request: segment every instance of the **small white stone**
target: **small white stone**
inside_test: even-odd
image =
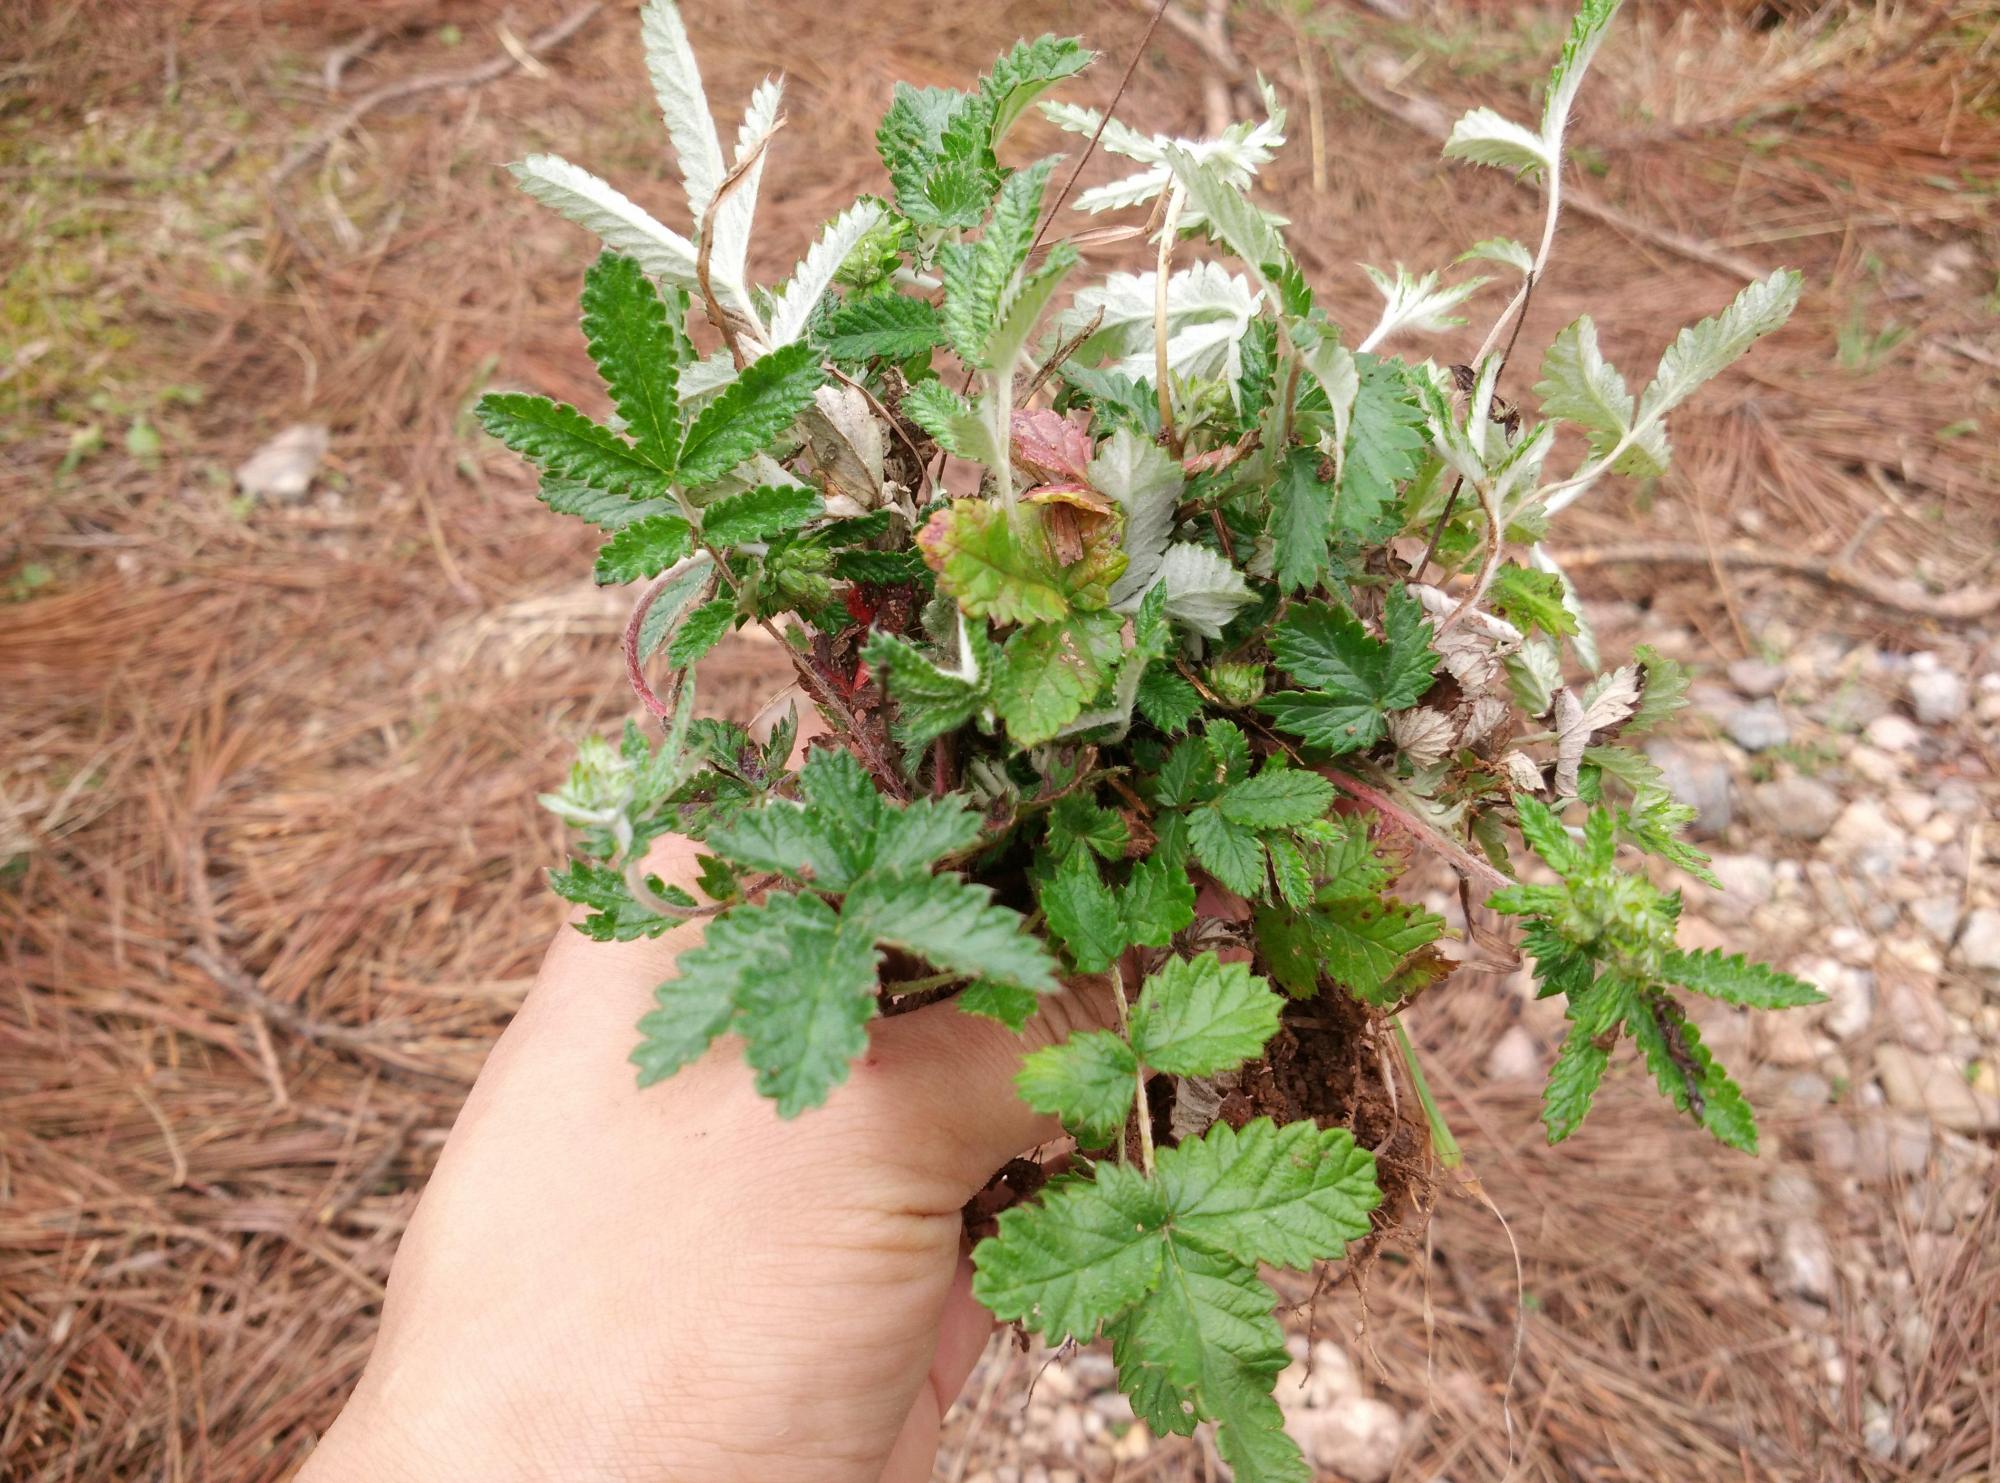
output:
[[[1956,673],[1940,670],[1912,673],[1907,685],[1912,707],[1918,723],[1928,726],[1947,726],[1964,716],[1967,706],[1967,687],[1963,678]]]
[[[1892,713],[1875,718],[1864,728],[1863,735],[1869,746],[1883,753],[1904,753],[1914,751],[1924,739],[1921,729],[1905,717]]]
[[[1951,1056],[1924,1056],[1902,1045],[1887,1044],[1877,1047],[1875,1059],[1876,1072],[1888,1102],[1901,1110],[1926,1114],[1941,1126],[1958,1132],[1977,1133],[2000,1129],[2000,1102],[1975,1090]]]
[[[1957,951],[1960,960],[1969,968],[1982,973],[2000,974],[2000,909],[1982,908],[1970,914],[1959,937]]]
[[[1513,1082],[1539,1079],[1543,1070],[1543,1057],[1535,1036],[1524,1026],[1517,1024],[1508,1028],[1493,1045],[1486,1062],[1486,1076],[1492,1082]]]
[[[1740,915],[1768,903],[1774,895],[1776,882],[1772,864],[1761,856],[1742,854],[1718,854],[1711,862],[1710,869],[1721,882],[1727,908]]]
[[[329,430],[321,425],[300,423],[289,426],[259,448],[234,471],[238,488],[248,497],[287,503],[301,501],[309,490],[329,447]]]
[[[1826,1233],[1817,1221],[1808,1217],[1800,1217],[1787,1223],[1780,1235],[1775,1276],[1781,1292],[1801,1297],[1820,1305],[1829,1304],[1834,1289],[1835,1277],[1834,1261]]]
[[[1381,1400],[1351,1395],[1324,1409],[1300,1408],[1286,1413],[1285,1429],[1318,1468],[1328,1470],[1356,1483],[1383,1483],[1391,1472],[1402,1443],[1403,1419],[1395,1409]]]

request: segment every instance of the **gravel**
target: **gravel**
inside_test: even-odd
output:
[[[1841,815],[1844,803],[1834,790],[1815,778],[1789,777],[1758,784],[1751,794],[1751,810],[1763,826],[1783,838],[1812,842],[1823,838]]]

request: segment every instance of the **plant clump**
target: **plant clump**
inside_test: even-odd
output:
[[[1046,37],[1013,47],[971,91],[896,86],[878,135],[884,188],[833,218],[782,285],[753,285],[744,268],[782,84],[760,85],[726,155],[678,12],[663,0],[642,12],[646,59],[689,195],[690,231],[675,232],[600,179],[550,154],[512,167],[526,190],[603,239],[582,291],[582,328],[609,397],[601,417],[531,394],[486,396],[482,424],[541,471],[540,500],[603,531],[598,581],[642,584],[623,644],[628,679],[662,734],[588,740],[551,807],[578,830],[577,856],[551,879],[595,940],[628,939],[707,919],[636,1033],[641,1083],[669,1077],[726,1032],[740,1038],[759,1087],[787,1117],[821,1104],[847,1076],[877,1013],[938,998],[1020,1029],[1044,995],[1093,976],[1117,989],[1122,1022],[1029,1055],[1017,1086],[1073,1135],[1075,1154],[976,1247],[976,1293],[996,1315],[1053,1340],[1107,1338],[1135,1410],[1156,1430],[1184,1433],[1206,1419],[1239,1480],[1308,1478],[1270,1392],[1288,1357],[1259,1264],[1306,1268],[1367,1236],[1380,1220],[1386,1135],[1352,1085],[1358,1045],[1450,974],[1446,921],[1394,891],[1414,851],[1440,856],[1491,909],[1517,917],[1544,994],[1564,997],[1570,1026],[1544,1098],[1549,1139],[1571,1136],[1627,1038],[1676,1106],[1733,1148],[1755,1151],[1753,1114],[1682,1008],[1687,993],[1771,1009],[1816,1001],[1808,984],[1741,959],[1676,946],[1679,897],[1648,880],[1644,855],[1710,880],[1657,769],[1632,743],[1679,707],[1686,677],[1656,653],[1605,666],[1572,586],[1542,543],[1550,518],[1607,476],[1665,472],[1670,412],[1791,312],[1799,278],[1780,271],[1674,337],[1636,398],[1581,317],[1544,352],[1529,411],[1496,393],[1555,239],[1568,111],[1618,3],[1590,0],[1574,21],[1533,128],[1480,108],[1459,120],[1445,155],[1547,182],[1540,246],[1486,239],[1462,256],[1510,277],[1512,295],[1468,365],[1388,353],[1451,326],[1489,277],[1368,270],[1382,303],[1372,328],[1350,344],[1253,190],[1286,129],[1281,103],[1209,140],[1162,137],[1044,95],[1093,60],[1079,41]],[[1030,110],[1140,168],[1075,200],[1083,210],[1144,212],[1124,232],[1153,246],[1154,270],[1088,279],[1052,217],[1053,160],[1005,163],[1010,129]],[[794,716],[761,744],[739,726],[693,717],[694,667],[728,633],[749,624],[779,637],[826,732],[793,771]],[[673,830],[701,846],[700,898],[645,873],[647,844]],[[699,354],[688,326],[698,312],[718,346]],[[1584,450],[1558,470],[1560,427]]]

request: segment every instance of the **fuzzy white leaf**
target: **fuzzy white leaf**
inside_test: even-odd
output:
[[[1451,717],[1435,709],[1419,707],[1394,713],[1387,718],[1387,727],[1392,743],[1418,767],[1428,767],[1442,760],[1458,741],[1459,729]]]
[[[1513,790],[1538,795],[1544,785],[1540,766],[1524,752],[1512,749],[1501,760],[1508,777],[1508,781]]]
[[[1563,606],[1570,614],[1576,625],[1576,632],[1570,636],[1569,642],[1578,659],[1589,670],[1595,673],[1602,665],[1594,630],[1575,585],[1554,557],[1539,543],[1529,549],[1529,563],[1533,568],[1554,575],[1561,586]]]
[[[767,78],[755,89],[739,132],[731,169],[738,169],[755,156],[715,211],[709,279],[724,309],[744,321],[758,341],[766,340],[766,331],[755,307],[746,276],[748,250],[765,161],[763,149],[777,126],[782,97],[782,80]]]
[[[1174,177],[1168,161],[1170,151],[1178,152],[1196,165],[1211,164],[1221,178],[1240,190],[1248,188],[1259,169],[1268,163],[1284,141],[1285,112],[1268,83],[1259,82],[1268,115],[1264,121],[1233,123],[1214,139],[1192,139],[1163,135],[1147,137],[1112,119],[1099,141],[1099,147],[1155,167],[1080,193],[1073,202],[1078,209],[1093,213],[1143,204],[1158,197]],[[1088,137],[1097,130],[1102,117],[1096,110],[1058,103],[1040,104],[1044,115],[1061,129]],[[1196,229],[1208,223],[1197,204],[1182,214],[1182,229]]]
[[[1363,270],[1385,298],[1385,306],[1380,320],[1358,348],[1369,352],[1384,339],[1403,331],[1438,332],[1465,322],[1451,312],[1490,280],[1482,275],[1448,287],[1439,287],[1440,274],[1433,270],[1420,278],[1411,276],[1399,263],[1392,276],[1364,263]]]
[[[737,370],[728,349],[721,349],[681,369],[677,390],[677,398],[684,411],[691,416],[710,401],[737,378]]]
[[[1642,690],[1641,674],[1636,665],[1627,665],[1596,678],[1586,687],[1583,698],[1582,726],[1588,735],[1618,725],[1630,717],[1636,709]]]
[[[1548,711],[1561,684],[1562,669],[1559,648],[1552,640],[1538,636],[1504,658],[1503,662],[1515,700],[1529,717],[1540,717]]]
[[[1573,692],[1566,688],[1559,688],[1554,695],[1554,725],[1557,743],[1557,759],[1552,781],[1556,797],[1565,799],[1576,797],[1579,789],[1579,768],[1590,730],[1584,708]]]
[[[884,220],[884,212],[876,203],[864,201],[853,206],[829,223],[771,306],[768,341],[773,349],[793,342],[803,334],[813,312],[833,282],[836,272],[861,239]]]
[[[1335,427],[1334,453],[1337,481],[1344,466],[1346,446],[1360,384],[1358,366],[1351,351],[1330,338],[1323,338],[1301,351],[1301,361],[1307,371],[1320,386],[1327,399]]]
[[[1088,469],[1091,486],[1119,503],[1125,515],[1123,543],[1129,566],[1110,590],[1113,606],[1132,604],[1150,587],[1164,555],[1172,528],[1174,511],[1186,479],[1180,467],[1159,445],[1122,426],[1101,444]]]
[[[1461,724],[1459,744],[1463,746],[1474,746],[1490,735],[1511,716],[1512,707],[1498,695],[1481,695],[1467,708]]]
[[[1496,237],[1481,240],[1455,260],[1461,263],[1469,261],[1488,261],[1512,268],[1525,275],[1533,269],[1533,257],[1528,248],[1516,239]]]
[[[1558,157],[1569,114],[1580,86],[1611,21],[1620,7],[1622,0],[1585,0],[1573,20],[1562,52],[1551,74],[1545,98],[1541,133],[1551,159]]]
[[[1191,543],[1170,544],[1160,562],[1157,578],[1166,590],[1165,613],[1208,638],[1220,638],[1223,626],[1254,599],[1241,573],[1219,554]]]
[[[1635,417],[1634,401],[1620,372],[1602,357],[1595,322],[1585,314],[1560,331],[1544,356],[1541,377],[1535,388],[1545,417],[1568,420],[1585,430],[1592,453],[1601,458],[1623,442],[1627,445],[1614,466],[1616,472],[1647,476],[1664,474],[1669,456],[1664,426],[1656,423],[1628,441]]]
[[[1472,109],[1457,121],[1443,148],[1443,156],[1520,173],[1550,168],[1551,159],[1542,136],[1487,107]]]
[[[1797,304],[1803,280],[1796,270],[1780,269],[1769,277],[1745,287],[1721,313],[1682,330],[1663,355],[1653,381],[1641,399],[1637,416],[1642,424],[1656,420],[1691,395],[1701,385],[1735,362],[1757,339],[1784,325]]]
[[[648,0],[641,17],[641,37],[647,71],[680,167],[694,221],[699,223],[725,174],[721,146],[686,29],[674,0]]]
[[[1167,290],[1168,363],[1171,371],[1187,377],[1222,377],[1233,391],[1241,373],[1241,342],[1264,297],[1243,276],[1230,274],[1218,264],[1204,261],[1169,275]],[[1071,307],[1060,318],[1057,333],[1065,338],[1084,329],[1101,313],[1097,331],[1075,352],[1081,364],[1110,360],[1110,369],[1148,383],[1157,376],[1154,339],[1156,272],[1110,274],[1102,283],[1078,290]]]
[[[668,228],[601,179],[554,155],[536,154],[507,167],[528,195],[596,234],[605,245],[636,260],[646,272],[673,286],[689,289],[696,287],[696,258],[693,244]]]

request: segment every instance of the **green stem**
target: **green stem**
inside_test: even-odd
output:
[[[1462,1152],[1435,1101],[1401,1017],[1392,1021],[1405,1065],[1420,1103],[1424,1110],[1433,1142],[1441,1164],[1448,1169],[1458,1169],[1463,1163]]]

